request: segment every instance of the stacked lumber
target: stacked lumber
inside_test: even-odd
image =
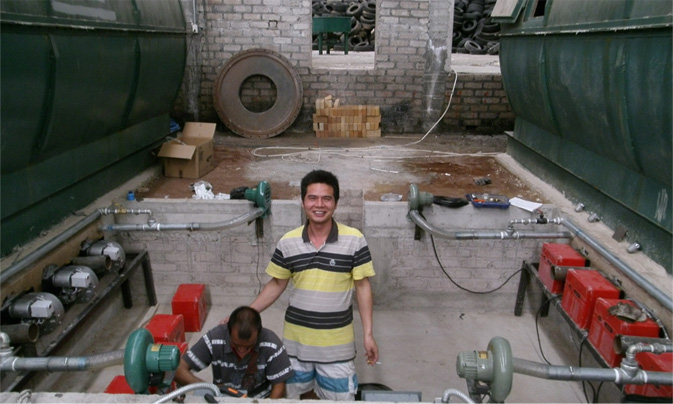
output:
[[[340,137],[343,138],[368,138],[381,136],[380,127],[381,118],[379,106],[357,105],[340,105],[340,100],[329,95],[316,101],[316,112],[313,116],[313,127],[317,137],[324,138]]]

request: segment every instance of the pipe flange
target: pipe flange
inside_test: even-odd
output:
[[[300,77],[287,59],[272,50],[258,48],[243,51],[236,54],[227,62],[218,75],[213,93],[214,105],[219,117],[227,127],[237,134],[249,138],[268,138],[279,134],[286,130],[295,120],[299,114],[303,100],[303,90]],[[276,87],[277,93],[276,102],[268,110],[261,112],[254,112],[247,109],[240,100],[240,90],[246,79],[257,75],[263,76],[271,80]]]

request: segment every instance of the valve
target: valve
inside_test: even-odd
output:
[[[262,217],[266,218],[271,205],[271,190],[270,186],[267,181],[261,181],[256,187],[252,188],[247,188],[244,193],[245,199],[254,203],[258,207],[264,209],[264,213]]]
[[[59,299],[51,293],[41,292],[30,292],[19,297],[11,303],[8,310],[10,317],[20,320],[25,323],[34,323],[40,326],[40,330],[42,334],[48,334],[61,324],[64,313],[64,309],[63,305]]]
[[[492,402],[503,402],[509,394],[511,390],[513,377],[513,363],[511,349],[509,342],[505,339],[501,337],[495,337],[489,342],[487,351],[472,351],[459,353],[456,363],[456,370],[459,377],[466,379],[471,396],[477,395],[486,392],[490,395]],[[483,389],[480,383],[484,383],[488,387],[487,391]]]
[[[179,364],[180,360],[180,352],[178,347],[169,345],[155,344],[151,332],[145,328],[140,328],[131,333],[127,341],[124,358],[124,372],[127,383],[133,390],[136,394],[148,394],[148,386],[168,387]],[[170,377],[166,377],[168,371]]]

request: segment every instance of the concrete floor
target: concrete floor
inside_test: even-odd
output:
[[[501,336],[510,342],[514,357],[540,362],[544,361],[538,348],[535,315],[530,310],[520,317],[498,310],[491,312],[454,312],[428,308],[392,309],[376,305],[374,316],[375,335],[380,351],[380,364],[370,367],[364,363],[359,317],[355,311],[356,341],[359,351],[356,363],[360,383],[382,383],[397,392],[421,392],[422,402],[433,402],[448,389],[456,389],[467,394],[466,381],[457,376],[455,365],[458,353],[465,351],[484,351],[492,337]],[[553,381],[537,379],[521,375],[514,375],[513,386],[507,402],[536,403],[569,403],[584,402],[581,384],[577,382]],[[156,313],[171,313],[170,304],[161,304],[152,308],[138,306],[119,314],[124,320],[109,321],[94,340],[96,353],[125,347],[115,336],[124,335],[143,325]],[[88,373],[89,381],[84,383],[81,374],[66,374],[56,381],[56,388],[48,391],[102,393],[115,376],[123,374],[123,366],[119,365]],[[552,363],[558,365],[575,365],[574,349],[558,342],[556,331],[545,326],[556,321],[551,318],[541,322],[540,336],[544,356]],[[191,345],[207,330],[214,326],[241,302],[231,302],[210,307],[202,332],[186,333],[186,339]],[[279,301],[262,314],[264,326],[282,334],[284,302]],[[206,381],[213,380],[208,368],[199,374]],[[82,396],[83,401],[96,396]],[[193,402],[203,402],[196,396]],[[95,399],[113,399],[102,396]]]

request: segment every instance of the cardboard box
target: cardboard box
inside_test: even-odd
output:
[[[177,139],[173,139],[163,144],[159,152],[158,156],[163,158],[164,164],[164,175],[168,177],[187,178],[198,178],[215,168],[213,139],[216,127],[215,123],[186,122],[182,133]]]

